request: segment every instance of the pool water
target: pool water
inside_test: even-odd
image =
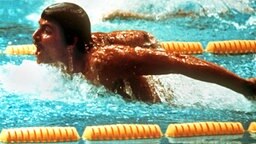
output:
[[[256,120],[256,100],[248,100],[242,95],[217,85],[198,81],[181,75],[173,74],[153,77],[160,80],[157,86],[158,93],[167,97],[174,96],[162,103],[150,104],[138,101],[125,101],[119,96],[108,91],[102,87],[95,87],[80,74],[70,76],[63,73],[58,69],[47,65],[37,65],[34,56],[20,55],[16,56],[0,54],[0,63],[0,129],[18,127],[41,126],[75,126],[81,136],[86,126],[94,125],[127,123],[150,124],[159,124],[164,134],[169,123],[197,122],[202,121],[236,121],[241,122],[246,130],[251,122]],[[85,8],[91,19],[93,32],[99,31],[106,32],[117,30],[138,29],[150,32],[160,41],[200,41],[205,48],[209,41],[241,39],[246,40],[256,40],[256,2],[252,0],[242,0],[238,2],[234,0],[221,1],[217,0],[206,1],[200,0],[165,0],[161,1],[155,0],[142,1],[138,0],[111,0],[104,2],[97,0],[80,1],[72,1]],[[49,5],[60,0],[39,0],[35,1],[25,0],[1,0],[0,15],[0,50],[4,50],[7,45],[32,44],[31,35],[36,28],[42,9]],[[256,77],[256,54],[236,55],[216,55],[205,53],[196,56],[218,64],[245,78]],[[155,16],[155,20],[150,20],[123,19],[117,18],[110,21],[101,21],[102,16],[119,9]],[[234,139],[225,139],[226,142],[251,143],[256,142],[256,138],[246,133],[242,136]],[[181,10],[187,13],[192,13],[193,16],[181,16],[177,13]],[[163,138],[156,143],[168,143],[168,138]],[[165,19],[160,18],[164,15],[170,15]],[[198,140],[189,139],[192,143]],[[208,139],[209,143],[215,140]]]

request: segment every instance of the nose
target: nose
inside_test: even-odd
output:
[[[39,42],[41,40],[40,31],[38,28],[33,34],[33,38],[35,42]]]

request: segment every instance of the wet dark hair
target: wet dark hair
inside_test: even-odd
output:
[[[91,27],[89,18],[87,14],[84,10],[84,9],[77,5],[72,3],[62,2],[64,3],[57,3],[49,6],[42,12],[41,17],[42,18],[47,20],[57,22],[55,23],[59,24],[63,31],[65,40],[67,44],[73,44],[75,39],[73,38],[78,37],[77,47],[80,52],[84,52],[90,48],[91,46]]]

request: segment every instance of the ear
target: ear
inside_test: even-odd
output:
[[[75,47],[76,46],[78,41],[78,37],[73,37],[73,41],[69,44],[67,45],[73,45]]]
[[[72,42],[70,38],[70,41],[67,42],[67,49],[68,51],[72,51],[73,52],[76,47],[78,40],[78,38],[77,37],[73,37]]]
[[[67,34],[63,37],[65,37],[66,43],[68,45],[72,45],[77,43],[78,39],[78,37],[74,35],[70,34]]]

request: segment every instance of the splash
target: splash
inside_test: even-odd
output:
[[[159,76],[155,76],[154,80],[155,79],[159,79],[157,85],[158,93],[160,93],[163,101],[172,105],[183,107],[207,108],[225,110],[246,111],[250,111],[254,109],[252,102],[248,100],[242,95],[233,91],[218,85],[210,83],[199,81],[182,75],[176,74],[169,74],[171,75]]]
[[[35,61],[24,60],[20,65],[10,64],[11,63],[0,66],[0,89],[7,94],[16,95],[32,99],[49,100],[60,101],[68,103],[72,102],[76,103],[93,101],[94,104],[99,98],[101,102],[108,101],[108,99],[120,99],[120,96],[110,92],[101,86],[96,86],[87,81],[82,74],[67,75],[57,68],[47,65],[38,65]],[[214,84],[211,84],[194,80],[190,78],[179,75],[168,75],[164,76],[155,76],[154,78],[158,92],[161,97],[163,102],[174,106],[183,107],[187,107],[219,109],[225,109],[241,111],[251,111],[252,107],[252,103],[241,95],[232,91]]]
[[[138,0],[109,0],[108,2],[104,2],[99,0],[89,0],[85,1],[79,0],[67,0],[70,2],[76,3],[84,8],[88,13],[93,23],[101,20],[103,16],[111,12],[118,10],[128,11],[132,12],[136,12],[146,14],[154,15],[157,20],[159,17],[180,15],[182,11],[184,13],[202,16],[206,16],[227,15],[239,13],[247,14],[251,14],[255,13],[255,10],[251,4],[249,0],[242,0],[238,2],[235,0],[228,0],[224,1],[216,0],[212,0],[211,2],[203,0],[177,0],[173,1],[169,0],[165,0],[160,2],[157,0],[148,0],[147,2]],[[61,0],[56,0],[56,2],[61,2]]]
[[[0,77],[1,88],[7,93],[14,95],[29,97],[31,99],[53,100],[57,100],[67,102],[75,102],[88,101],[93,98],[95,98],[106,95],[111,95],[108,91],[102,87],[98,87],[93,85],[84,78],[82,74],[68,75],[64,73],[58,68],[47,65],[39,65],[33,61],[24,60],[20,65],[15,65],[10,63],[0,67],[0,73],[2,74]]]

